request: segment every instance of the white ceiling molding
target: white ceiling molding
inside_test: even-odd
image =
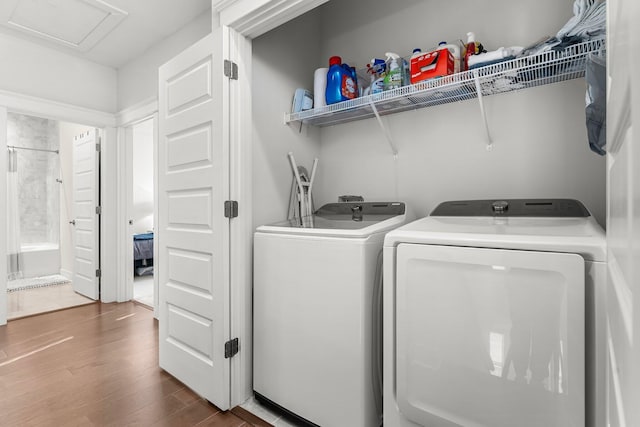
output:
[[[330,0],[218,0],[214,0],[212,6],[213,10],[219,12],[221,25],[229,26],[243,35],[250,38],[255,38]]]
[[[116,126],[116,117],[114,114],[86,108],[64,103],[8,91],[0,90],[0,107],[5,107],[12,112],[56,120],[64,121],[102,128]]]
[[[82,52],[86,52],[113,30],[127,17],[128,13],[101,0],[3,0],[0,4],[0,25],[38,38]]]
[[[118,127],[123,127],[133,125],[139,122],[144,121],[154,116],[154,114],[158,112],[158,101],[156,97],[152,97],[135,105],[120,111],[116,115],[116,122]]]

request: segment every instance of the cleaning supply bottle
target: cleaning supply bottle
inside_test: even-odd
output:
[[[408,86],[410,83],[410,70],[409,61],[408,61],[404,58],[401,59],[402,65],[402,86]]]
[[[384,80],[386,65],[384,59],[374,58],[367,65],[367,73],[370,74],[370,85],[364,90],[364,95],[371,95],[383,92],[384,90]]]
[[[383,92],[384,90],[384,77],[378,77],[375,73],[371,73],[370,83],[369,87],[366,88],[363,93],[365,95],[371,95]]]
[[[350,69],[343,66],[341,57],[337,56],[332,56],[329,60],[329,69],[327,73],[326,98],[327,105],[336,103],[356,98],[357,94],[356,89],[356,83],[355,83]]]
[[[465,52],[463,68],[465,71],[468,70],[468,60],[471,56],[476,54],[476,48],[477,48],[475,40],[475,34],[472,32],[468,32],[467,35],[467,43],[465,46],[466,49]]]
[[[442,49],[444,48],[448,49],[451,53],[453,57],[454,63],[454,73],[457,73],[461,71],[460,63],[461,61],[461,51],[460,46],[456,43],[448,43],[445,41],[441,41],[438,46],[438,49]]]
[[[385,90],[388,90],[400,88],[402,85],[402,70],[397,61],[401,58],[397,54],[390,52],[386,53],[387,60],[387,64],[388,72],[384,79],[384,84]]]

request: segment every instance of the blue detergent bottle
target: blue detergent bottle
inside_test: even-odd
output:
[[[353,77],[353,75],[349,67],[342,64],[342,59],[338,56],[332,56],[329,60],[329,69],[327,73],[326,100],[327,105],[352,99],[357,98],[357,87]]]

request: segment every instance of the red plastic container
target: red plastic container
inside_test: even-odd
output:
[[[410,83],[413,84],[433,78],[449,75],[454,73],[454,58],[449,49],[444,48],[412,57],[410,64]]]

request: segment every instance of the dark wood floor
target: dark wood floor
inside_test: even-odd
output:
[[[157,323],[149,309],[133,303],[109,304],[96,303],[89,305],[11,321],[5,326],[0,327],[0,426],[212,426],[229,427],[270,425],[240,408],[224,412],[202,399],[158,367],[158,342]]]

